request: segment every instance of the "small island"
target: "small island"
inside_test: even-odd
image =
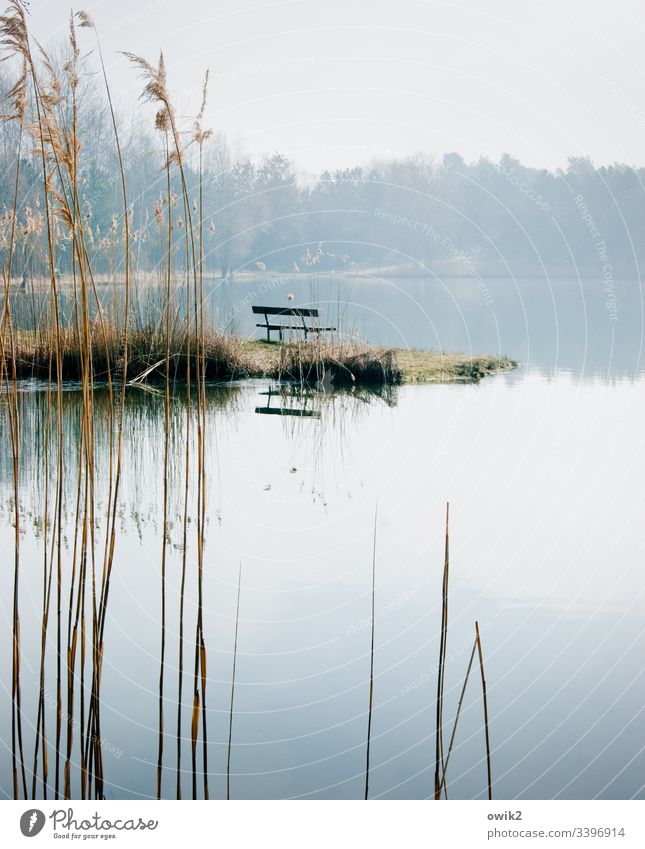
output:
[[[210,329],[201,334],[171,333],[169,338],[152,328],[130,331],[126,336],[113,325],[102,324],[90,349],[91,367],[94,381],[121,382],[124,377],[128,383],[139,384],[166,381],[166,374],[174,383],[200,378],[210,381],[250,379],[269,379],[300,382],[309,384],[323,382],[331,387],[372,386],[431,383],[476,382],[487,376],[517,368],[517,362],[505,356],[482,356],[377,346],[341,338],[271,342],[237,337]],[[8,373],[19,379],[56,379],[58,373],[63,381],[80,381],[87,352],[79,342],[79,336],[71,329],[59,328],[56,340],[49,327],[46,332],[18,331],[5,351]]]

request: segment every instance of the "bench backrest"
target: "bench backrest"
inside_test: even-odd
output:
[[[312,317],[318,317],[319,313],[318,309],[298,308],[288,308],[265,306],[252,306],[252,313],[257,314],[285,316]]]

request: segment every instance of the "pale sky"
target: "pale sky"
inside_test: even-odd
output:
[[[99,30],[117,103],[131,111],[141,87],[135,71],[117,51],[136,52],[155,62],[162,47],[167,62],[169,85],[181,113],[192,115],[198,108],[202,75],[208,66],[212,80],[206,124],[236,140],[244,151],[254,156],[281,150],[307,173],[417,152],[438,156],[456,150],[468,160],[509,152],[528,164],[543,167],[561,167],[569,156],[590,156],[597,165],[617,161],[645,165],[645,3],[641,0],[530,0],[465,0],[451,3],[426,0],[151,0],[88,0],[79,6],[91,14]],[[62,0],[32,0],[30,20],[34,33],[48,45],[64,35],[70,6]],[[91,47],[93,35],[83,30],[82,44]],[[150,118],[138,107],[135,114],[147,122]]]

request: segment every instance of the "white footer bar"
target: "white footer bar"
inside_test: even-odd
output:
[[[379,802],[315,801],[153,802],[149,801],[67,802],[5,802],[0,803],[0,843],[4,847],[36,847],[56,845],[173,846],[184,849],[202,846],[217,846],[256,849],[273,845],[285,849],[344,849],[349,846],[388,849],[423,847],[445,849],[489,847],[594,846],[645,847],[645,801],[581,801],[477,802],[383,801]]]

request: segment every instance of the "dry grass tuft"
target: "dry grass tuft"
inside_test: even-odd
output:
[[[393,385],[401,382],[401,373],[397,365],[394,351],[333,341],[329,342],[322,341],[304,342],[280,346],[275,378],[293,380],[304,383],[326,382],[336,387],[348,387],[356,385]]]

